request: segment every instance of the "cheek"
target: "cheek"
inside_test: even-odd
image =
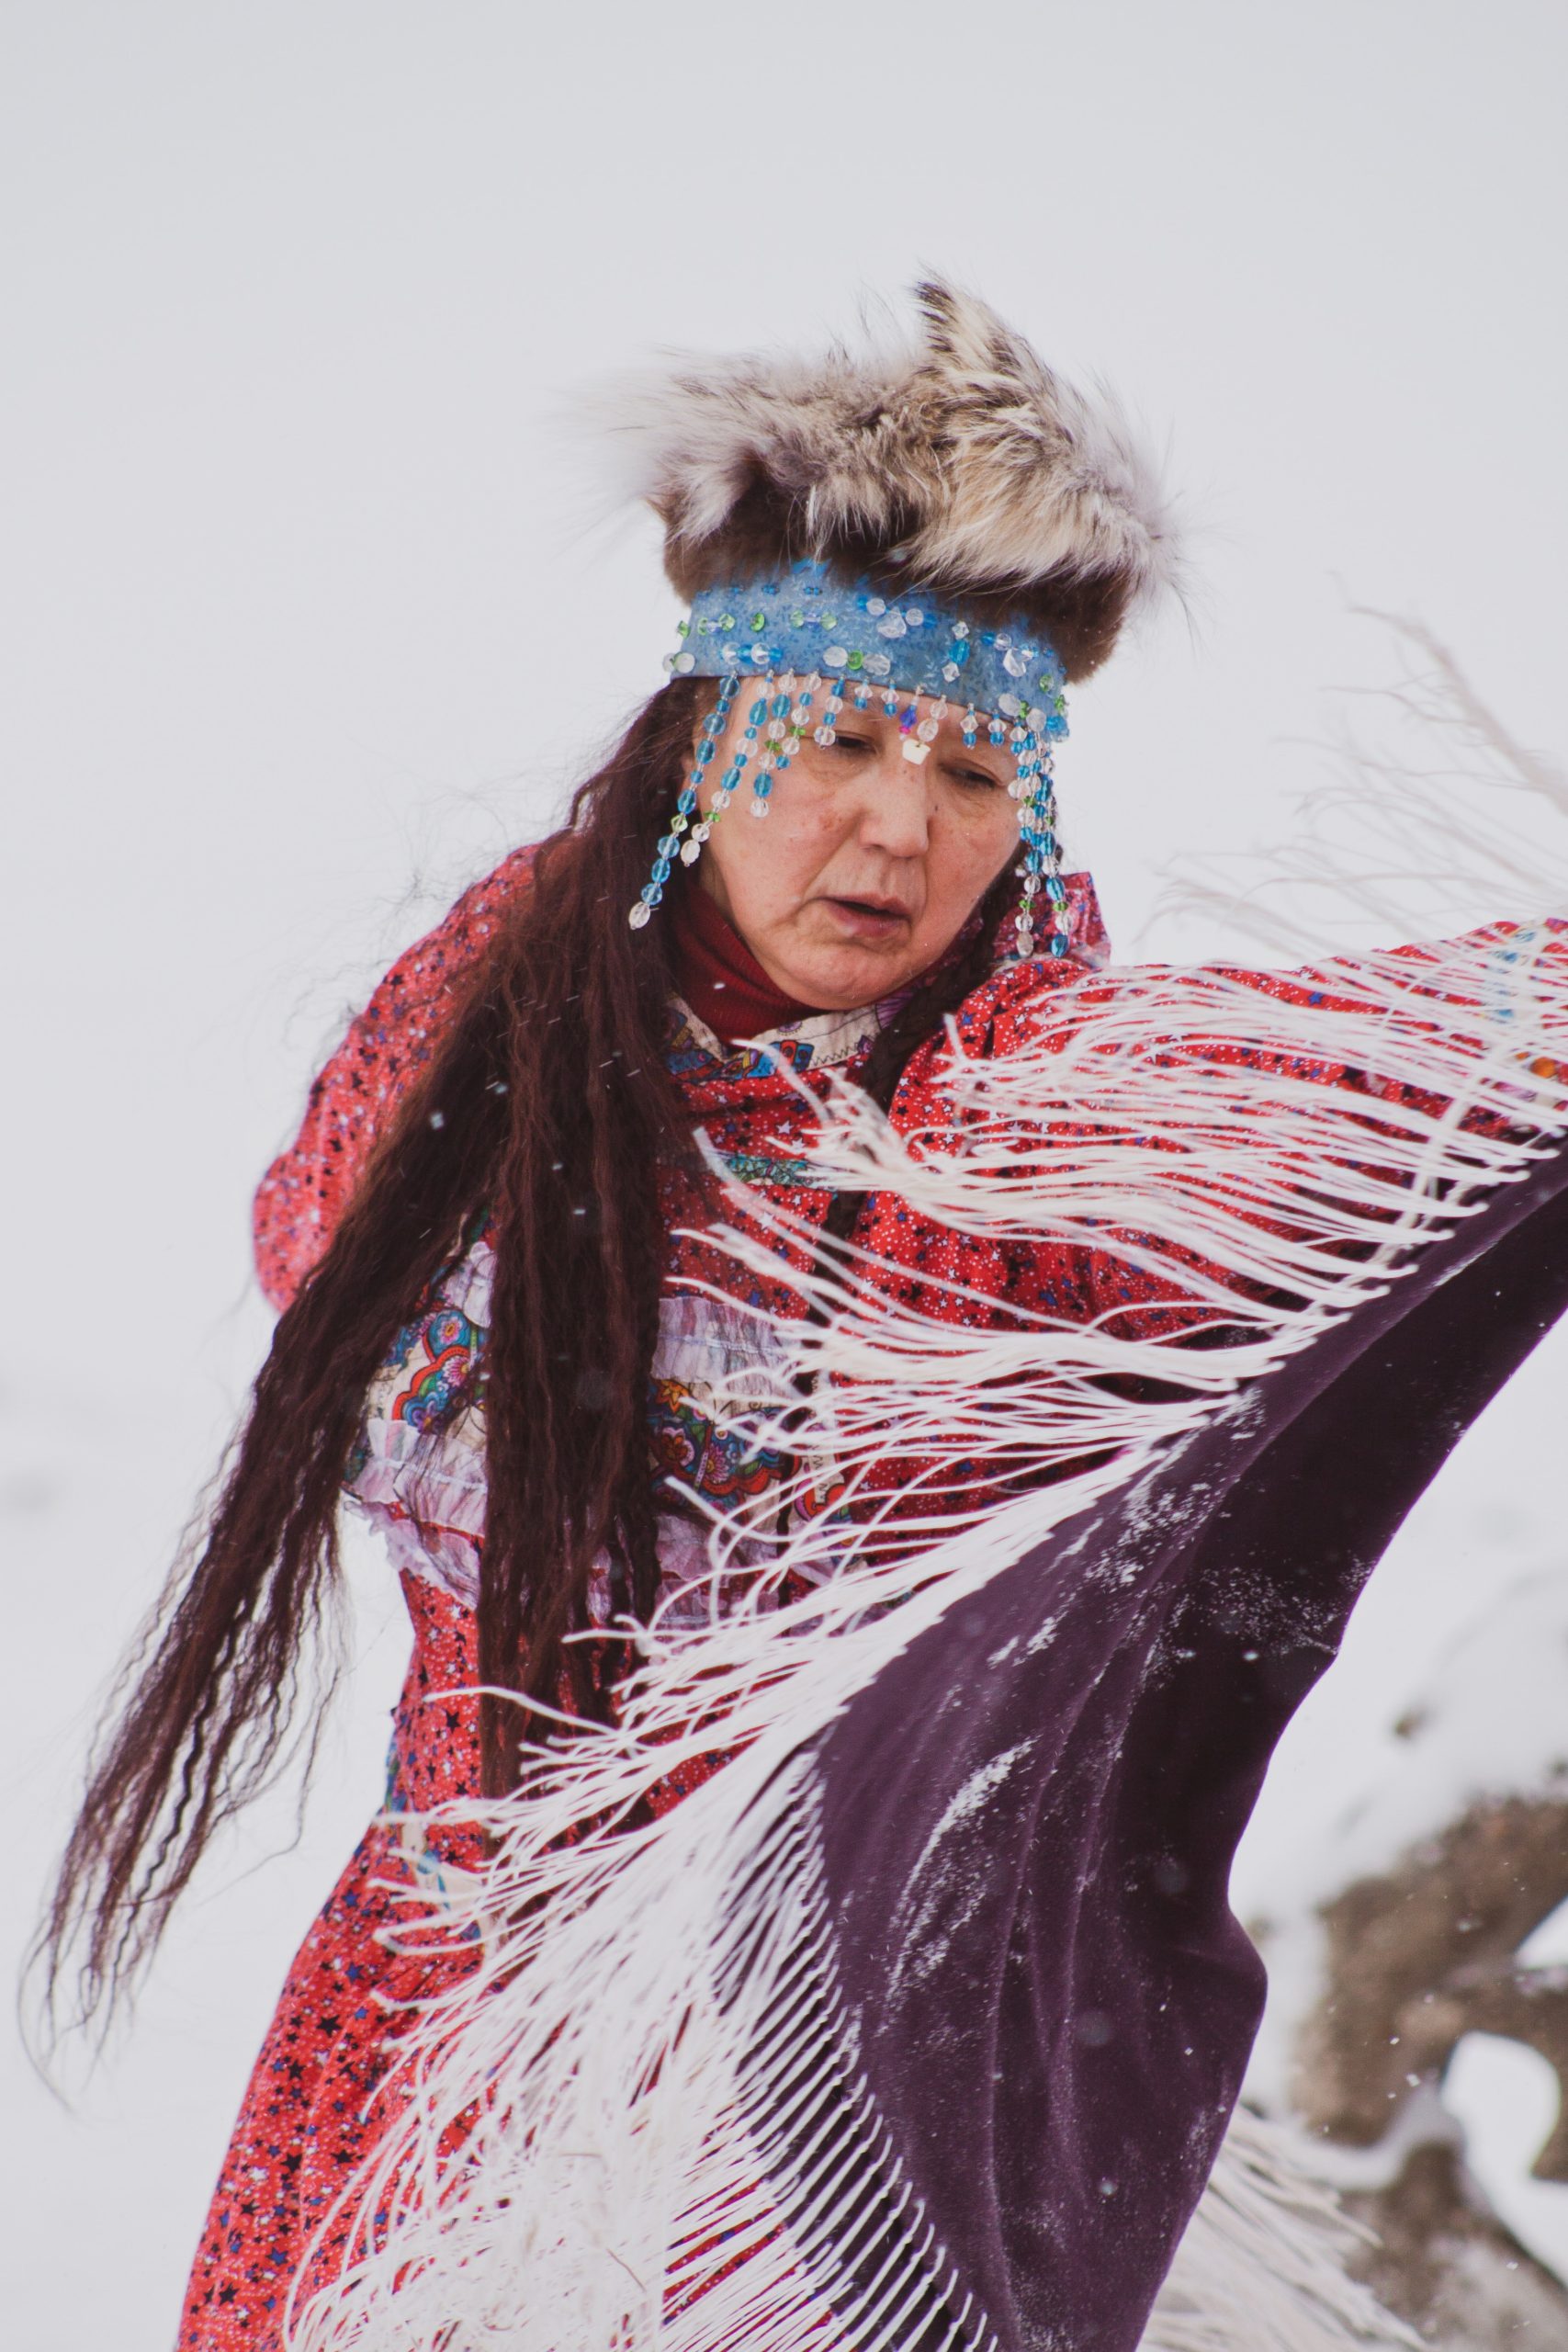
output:
[[[771,801],[768,817],[761,821],[751,814],[752,795],[743,786],[716,826],[703,855],[716,866],[743,930],[760,932],[787,918],[799,905],[832,848],[834,830],[830,811],[790,797],[782,786]],[[793,781],[786,774],[783,786]]]
[[[931,864],[931,898],[949,914],[955,907],[966,915],[1013,859],[1020,844],[1014,805],[1003,797],[999,810],[987,802],[979,811],[961,812],[957,820],[946,828]]]

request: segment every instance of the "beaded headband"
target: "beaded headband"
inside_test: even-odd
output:
[[[1035,952],[1037,902],[1043,893],[1049,908],[1044,952],[1066,954],[1069,919],[1061,872],[1053,772],[1053,743],[1067,733],[1062,667],[1054,650],[1023,625],[980,627],[923,594],[890,596],[863,582],[846,586],[818,561],[802,561],[784,578],[700,592],[681,626],[682,647],[665,662],[671,674],[718,678],[720,695],[704,723],[695,761],[659,847],[651,876],[628,916],[633,929],[649,922],[677,858],[692,866],[750,766],[753,816],[765,819],[774,784],[809,732],[817,744],[831,745],[846,697],[862,711],[875,698],[886,715],[899,718],[904,759],[922,764],[944,718],[957,707],[964,744],[973,747],[984,724],[989,744],[1011,749],[1016,773],[1008,788],[1020,812],[1021,897],[1015,922],[1016,953],[1024,958]],[[698,797],[739,695],[752,694],[739,747],[703,813]]]

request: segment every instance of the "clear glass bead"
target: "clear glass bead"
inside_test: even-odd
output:
[[[651,918],[652,910],[649,904],[640,899],[629,910],[628,921],[631,928],[637,931],[646,926]]]
[[[928,745],[934,741],[940,730],[940,722],[933,717],[929,717],[919,721],[915,731],[919,740]]]
[[[750,804],[750,812],[755,819],[765,819],[769,812],[769,801],[765,798],[754,797]]]
[[[846,648],[838,644],[829,646],[825,650],[822,657],[825,666],[831,669],[842,669],[850,662],[850,654]]]
[[[825,724],[818,727],[814,732],[813,740],[818,746],[828,747],[833,744],[837,739],[835,728],[829,724]]]
[[[682,674],[691,673],[695,668],[695,656],[688,650],[682,650],[674,659],[671,666],[676,673]]]
[[[694,865],[701,855],[702,842],[694,836],[682,844],[680,854],[682,864],[689,867]]]

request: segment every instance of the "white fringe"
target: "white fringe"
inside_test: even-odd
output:
[[[895,1192],[922,1216],[986,1238],[1062,1241],[1179,1278],[1182,1298],[1227,1331],[1224,1345],[1182,1353],[1043,1315],[1000,1332],[914,1313],[872,1283],[854,1249],[802,1283],[825,1319],[774,1328],[787,1370],[751,1432],[837,1458],[863,1518],[803,1526],[750,1596],[700,1627],[652,1627],[621,1724],[535,1756],[513,1799],[464,1809],[498,1840],[494,1867],[420,1925],[478,1955],[473,1974],[421,2018],[402,2078],[403,2114],[348,2196],[359,2234],[343,2279],[289,2314],[291,2352],[892,2352],[945,2305],[954,2352],[995,2343],[983,2313],[963,2308],[948,2258],[871,2117],[853,2109],[852,2034],[836,2013],[814,1874],[814,1798],[803,1747],[922,1629],[1069,1515],[1129,1482],[1163,1446],[1397,1276],[1400,1255],[1470,1214],[1531,1162],[1517,1130],[1568,1124],[1568,953],[1544,925],[1325,966],[1319,1004],[1284,1001],[1253,975],[1159,967],[1106,973],[1043,998],[1016,1054],[970,1059],[953,1033],[940,1118],[925,1132],[895,1134],[852,1087],[834,1091],[812,1152],[829,1183]],[[1145,2352],[1343,2352],[1416,2341],[1343,2274],[1348,2227],[1278,2132],[1239,2116],[1151,2323]],[[831,2312],[812,2275],[812,2248],[852,2227],[874,2174],[900,2223],[874,2240],[874,2282],[852,2307]],[[998,1478],[1065,1466],[1060,1482],[978,1517],[938,1486],[960,1459]],[[653,1826],[624,1826],[641,1797],[683,1761],[719,1750],[732,1760]],[[776,1278],[789,1219],[736,1193],[732,1252]],[[870,1474],[887,1455],[932,1464],[913,1517],[910,1492],[874,1499]],[[1108,1390],[1107,1374],[1174,1373],[1187,1385],[1177,1402],[1134,1403]],[[790,2118],[749,2095],[749,2056],[771,2030],[770,2081],[795,2083]],[[1528,888],[1504,843],[1494,899],[1539,904],[1548,893],[1532,844]],[[1368,1074],[1370,1096],[1319,1082],[1312,1070],[1340,1060]],[[783,2228],[768,2165],[792,2168],[798,2228]],[[750,1531],[739,1518],[714,1528],[714,1577]],[[1429,1109],[1376,1099],[1382,1083],[1431,1090]],[[791,1568],[822,1579],[784,1608],[772,1605]],[[1289,1311],[1236,1294],[1237,1281],[1300,1298]],[[1495,733],[1484,743],[1516,786],[1523,774]],[[1260,1069],[1226,1057],[1235,1039],[1268,1057]]]
[[[1301,2134],[1240,2108],[1234,2117],[1210,2184],[1183,2240],[1143,2339],[1141,2352],[1420,2352],[1422,2338],[1392,2315],[1344,2267],[1369,2234],[1345,2217],[1333,2193],[1313,2172],[1310,2145]]]

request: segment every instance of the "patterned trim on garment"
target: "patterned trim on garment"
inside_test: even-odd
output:
[[[887,1006],[815,1013],[752,1038],[727,1043],[719,1038],[681,998],[671,999],[672,1023],[667,1051],[668,1065],[676,1078],[718,1074],[728,1080],[769,1077],[783,1065],[798,1072],[849,1064],[874,1041],[897,999],[887,1000]]]
[[[740,1182],[752,1185],[771,1185],[784,1189],[819,1188],[819,1181],[809,1162],[797,1159],[778,1159],[750,1153],[729,1153],[722,1155],[724,1164]]]

